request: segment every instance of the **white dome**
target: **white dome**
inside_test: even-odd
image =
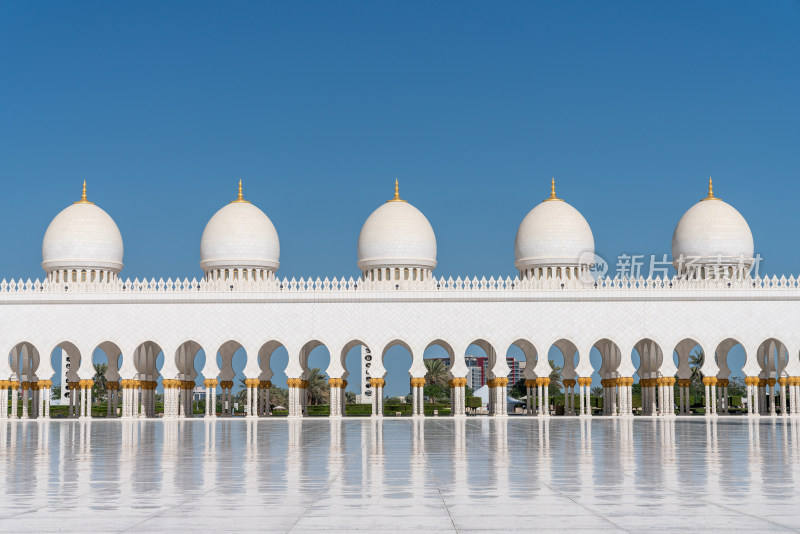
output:
[[[692,206],[681,218],[674,231],[672,242],[672,250],[673,262],[677,262],[682,255],[684,259],[698,258],[697,263],[737,263],[743,259],[747,264],[753,258],[754,244],[752,233],[744,217],[733,207],[720,199],[713,197],[713,192],[709,191],[709,197]]]
[[[414,206],[400,199],[396,193],[395,199],[385,203],[377,209],[368,217],[361,230],[358,241],[358,266],[362,271],[382,267],[418,267],[431,270],[437,265],[436,257],[437,249],[435,234],[427,218]]]
[[[42,267],[48,272],[60,270],[106,270],[117,274],[123,268],[123,242],[121,234],[115,222],[104,210],[85,200],[85,183],[84,196],[81,201],[69,206],[58,214],[47,228],[42,245]]]
[[[590,226],[580,212],[566,202],[556,198],[553,185],[552,197],[533,208],[522,221],[516,234],[515,245],[516,268],[523,269],[530,267],[555,266],[579,266],[581,256],[585,253],[594,253],[594,240]]]
[[[242,199],[240,191],[240,199],[229,204],[217,211],[207,224],[202,235],[200,251],[201,260],[200,265],[205,272],[217,269],[234,268],[243,268],[266,269],[274,272],[279,266],[280,245],[277,231],[268,216],[254,205]]]

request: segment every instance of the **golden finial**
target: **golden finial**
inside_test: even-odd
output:
[[[547,201],[564,201],[556,196],[555,184],[554,177],[551,177],[551,196],[548,198],[544,200]]]
[[[243,196],[243,190],[242,181],[240,178],[238,186],[238,195],[236,200],[231,202],[234,203],[249,203],[249,201],[246,201]]]
[[[702,200],[707,200],[718,199],[718,198],[714,196],[713,189],[713,182],[711,177],[709,177],[708,196],[704,199]]]
[[[77,204],[93,204],[93,203],[87,200],[87,191],[86,180],[83,181],[82,195],[80,200],[74,203]]]
[[[397,177],[395,180],[395,191],[394,198],[386,202],[405,202],[407,201],[401,199],[399,195],[399,183]]]

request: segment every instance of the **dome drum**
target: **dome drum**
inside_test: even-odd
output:
[[[358,241],[358,267],[364,279],[372,281],[384,281],[388,280],[403,281],[429,280],[436,265],[437,244],[434,232],[427,218],[416,207],[399,198],[399,186],[396,180],[394,198],[376,209],[367,219],[362,227]]]
[[[208,222],[202,234],[200,252],[201,258],[200,265],[208,280],[270,280],[279,267],[280,244],[276,229],[265,213],[243,198],[240,181],[238,198],[217,211]]]
[[[56,216],[47,228],[42,244],[42,267],[47,273],[47,279],[52,282],[85,282],[94,283],[115,281],[123,266],[123,240],[117,225],[107,213],[86,198],[86,185],[84,181],[82,199],[67,207]]]
[[[551,196],[533,208],[522,221],[517,232],[515,242],[515,264],[521,279],[562,278],[577,278],[590,268],[582,260],[587,255],[594,255],[594,240],[590,226],[581,213],[569,204],[556,196],[554,179],[551,183]]]
[[[714,196],[712,183],[709,179],[709,189],[707,197],[694,205],[683,215],[676,226],[672,241],[672,249],[673,265],[680,277],[699,279],[739,278],[749,276],[749,272],[754,262],[754,243],[752,233],[744,217],[732,206]]]

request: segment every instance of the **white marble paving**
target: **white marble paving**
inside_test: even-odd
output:
[[[483,418],[456,420],[445,418],[376,420],[349,418],[338,422],[320,419],[141,421],[24,421],[0,423],[0,532],[236,531],[283,532],[332,531],[414,532],[583,531],[649,531],[670,530],[726,532],[799,530],[800,522],[800,421],[738,418],[660,420],[641,418],[635,420],[513,417],[506,420]]]

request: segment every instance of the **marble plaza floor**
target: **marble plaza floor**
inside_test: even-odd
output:
[[[8,422],[0,423],[0,532],[141,531],[363,531],[465,532],[498,531],[644,531],[661,530],[750,532],[800,530],[800,420],[749,420],[740,418],[657,420],[638,417],[634,420],[555,418],[545,421],[519,416],[500,421],[484,417],[458,421],[446,418],[373,420],[350,418],[338,422],[325,419],[285,420],[92,421]]]

